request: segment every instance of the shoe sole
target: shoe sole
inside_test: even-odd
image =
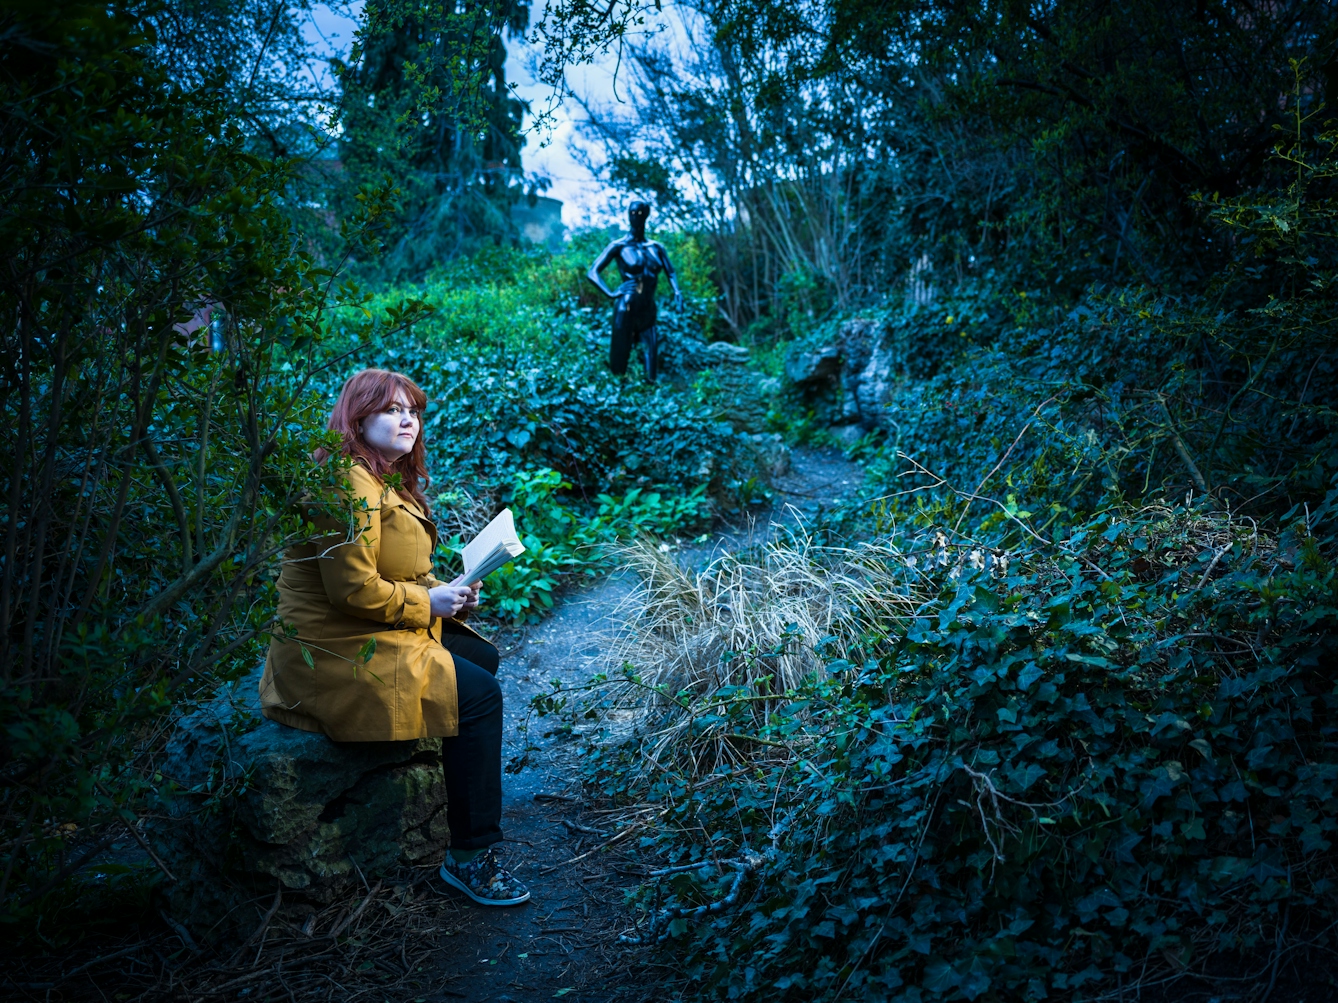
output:
[[[487,899],[476,894],[459,879],[448,871],[443,865],[439,870],[440,877],[449,885],[465,894],[478,904],[486,906],[497,906],[501,907],[519,905],[529,900],[531,896],[529,890],[522,896],[510,899]]]

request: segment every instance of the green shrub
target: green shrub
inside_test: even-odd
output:
[[[1333,569],[1337,488],[1308,520],[1299,512],[1276,541],[1222,515],[1165,506],[1093,519],[1056,544],[1007,553],[974,543],[948,544],[940,531],[892,538],[901,560],[871,566],[864,595],[830,637],[779,636],[780,648],[734,652],[707,687],[665,691],[657,704],[676,730],[664,741],[666,722],[591,759],[590,784],[616,804],[659,804],[666,813],[641,844],[680,872],[651,883],[637,895],[645,937],[678,955],[692,984],[724,998],[917,1000],[1085,998],[1202,968],[1211,954],[1265,954],[1283,933],[1322,944],[1337,917],[1333,842],[1338,829],[1338,686],[1338,582]],[[847,653],[785,692],[768,682],[774,651],[796,646]]]
[[[486,606],[481,612],[516,624],[537,622],[553,604],[554,594],[565,575],[589,578],[608,568],[606,545],[638,536],[657,537],[684,533],[708,525],[713,511],[703,485],[686,494],[667,495],[635,488],[620,497],[601,494],[593,515],[563,503],[556,493],[573,487],[554,470],[518,471],[504,500],[522,516],[521,539],[527,551],[488,578],[486,585]],[[456,535],[441,545],[441,556],[448,561],[469,542]]]
[[[294,165],[254,157],[234,118],[235,96],[217,79],[185,93],[124,5],[24,3],[7,10],[0,87],[0,148],[24,154],[7,158],[5,211],[0,226],[12,267],[0,281],[0,465],[6,479],[5,556],[0,571],[0,922],[19,935],[64,936],[42,917],[97,894],[73,894],[65,882],[153,808],[161,783],[153,762],[171,714],[255,665],[274,619],[270,572],[279,553],[313,531],[298,514],[297,500],[330,477],[309,460],[323,438],[323,409],[313,387],[322,374],[321,347],[332,307],[351,312],[361,296],[303,254],[283,202],[295,179]],[[364,191],[361,216],[345,220],[341,235],[349,248],[363,246],[394,203],[389,192]],[[419,308],[396,301],[381,313],[393,327],[413,323]],[[360,314],[345,336],[364,339],[376,324]]]

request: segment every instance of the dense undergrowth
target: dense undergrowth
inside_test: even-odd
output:
[[[593,696],[545,695],[541,709],[607,719],[589,766],[590,787],[613,803],[660,808],[641,843],[665,864],[638,894],[639,941],[666,953],[691,993],[749,999],[1132,999],[1181,978],[1216,980],[1259,999],[1298,965],[1332,965],[1338,910],[1332,847],[1338,824],[1338,464],[1335,460],[1332,136],[1317,151],[1278,147],[1299,168],[1292,188],[1211,203],[1207,218],[1235,235],[1237,258],[1206,291],[1178,296],[1140,288],[1095,288],[1067,308],[1036,295],[967,288],[958,301],[889,310],[882,323],[913,361],[891,385],[883,430],[857,447],[868,465],[865,497],[796,537],[724,559],[693,579],[646,554],[618,671],[592,683]]]
[[[663,661],[629,661],[623,688],[642,695],[658,685],[655,729],[608,752],[589,779],[603,796],[664,806],[662,829],[642,842],[670,866],[696,864],[640,897],[646,940],[673,947],[691,984],[732,997],[909,999],[1090,997],[1221,967],[1223,954],[1251,958],[1245,971],[1266,971],[1274,949],[1332,944],[1338,767],[1333,760],[1338,603],[1332,567],[1309,532],[1332,531],[1332,500],[1275,541],[1228,517],[1164,505],[1098,517],[1053,544],[1012,549],[1006,562],[987,548],[926,530],[851,549],[779,544],[757,566],[751,603],[739,604],[738,568],[700,592],[660,589],[645,609],[667,622],[698,621],[700,635],[756,628],[710,680],[684,678]],[[777,565],[792,578],[863,577],[864,611],[846,602],[817,639],[796,627],[764,629],[779,591]],[[783,662],[804,645],[825,667],[782,686]],[[743,894],[720,908],[743,869]]]

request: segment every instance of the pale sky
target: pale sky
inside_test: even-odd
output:
[[[540,135],[527,118],[526,143],[521,156],[528,176],[546,176],[552,183],[546,194],[563,202],[563,221],[568,229],[622,222],[626,195],[609,187],[582,164],[575,154],[582,147],[598,160],[599,152],[581,139],[577,125],[584,112],[574,101],[566,99],[554,110],[552,131]],[[350,3],[322,4],[316,6],[305,32],[314,50],[332,55],[348,53],[358,26],[355,18],[363,3],[359,0]],[[528,66],[533,54],[524,40],[508,40],[507,80],[515,84],[517,95],[537,111],[549,106],[551,89],[535,83]],[[601,65],[578,67],[568,73],[571,89],[602,104],[614,101],[612,59]]]

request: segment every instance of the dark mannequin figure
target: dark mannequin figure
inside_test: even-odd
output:
[[[663,245],[645,238],[645,224],[650,212],[649,204],[635,200],[629,207],[630,234],[612,242],[604,249],[587,273],[589,279],[615,302],[610,358],[610,367],[615,374],[624,375],[633,343],[639,339],[643,347],[647,380],[654,381],[657,374],[657,309],[655,295],[659,273],[665,272],[673,289],[675,309],[682,310],[682,296],[674,271]],[[616,263],[623,281],[616,291],[609,288],[599,274],[611,262]]]

